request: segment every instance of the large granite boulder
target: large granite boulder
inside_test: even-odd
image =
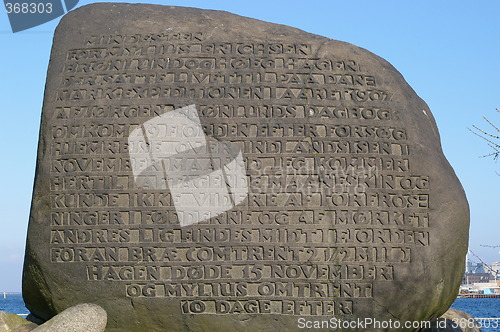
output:
[[[381,322],[392,322],[387,331],[407,321],[433,320],[445,312],[455,298],[462,276],[468,239],[469,211],[464,191],[442,152],[437,126],[428,107],[389,63],[364,49],[285,26],[263,22],[223,12],[188,8],[114,3],[87,5],[65,15],[56,30],[46,85],[23,280],[24,299],[33,316],[46,320],[74,304],[91,301],[108,311],[108,331],[291,331],[332,319],[329,323],[369,318]]]

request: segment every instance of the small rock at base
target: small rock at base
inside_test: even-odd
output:
[[[424,329],[420,332],[480,332],[482,331],[478,322],[474,320],[472,316],[462,311],[454,309],[449,309],[439,318],[431,322],[432,326],[430,327],[432,328]]]
[[[0,311],[0,332],[26,332],[31,331],[38,326],[33,323],[28,321],[22,317],[16,314],[3,312]]]
[[[85,303],[68,308],[32,331],[35,332],[104,332],[107,322],[107,313],[103,308],[95,304]]]

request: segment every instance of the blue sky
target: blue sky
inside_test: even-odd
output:
[[[465,188],[471,210],[470,248],[486,262],[500,261],[500,248],[480,247],[481,244],[500,245],[500,178],[494,171],[500,172],[500,162],[495,163],[492,158],[479,158],[492,151],[484,142],[466,129],[475,124],[487,130],[488,125],[482,118],[483,114],[500,125],[500,114],[494,111],[500,107],[500,1],[430,0],[408,1],[395,0],[363,1],[283,1],[279,0],[227,1],[149,1],[144,3],[163,4],[223,10],[244,16],[287,25],[330,38],[345,41],[367,49],[391,62],[403,75],[419,96],[427,102],[437,121],[444,151]],[[5,11],[2,7],[0,11],[0,34],[2,49],[0,53],[1,72],[0,107],[2,123],[0,134],[0,176],[2,189],[0,193],[0,291],[19,291],[21,287],[21,274],[36,158],[36,150],[46,74],[54,30],[60,18],[28,30],[12,34]],[[99,1],[80,1],[77,7]]]

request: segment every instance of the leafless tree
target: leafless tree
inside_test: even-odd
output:
[[[480,128],[475,125],[471,126],[474,128],[468,128],[471,132],[485,140],[490,147],[495,151],[481,157],[492,157],[496,162],[500,156],[500,128],[495,125],[494,123],[484,116],[483,115],[483,119],[492,127],[488,130],[484,130]],[[496,112],[500,114],[500,110],[497,109]],[[500,174],[497,172],[498,176]]]

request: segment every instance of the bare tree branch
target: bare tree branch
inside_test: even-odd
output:
[[[483,119],[493,128],[493,132],[488,131],[480,128],[474,125],[473,124],[473,129],[468,128],[472,133],[480,137],[487,142],[490,147],[495,151],[491,153],[480,157],[492,157],[496,162],[499,158],[500,154],[500,128],[487,118],[488,117],[483,116]],[[496,112],[500,114],[500,110],[497,109]],[[498,176],[500,174],[497,172]]]

